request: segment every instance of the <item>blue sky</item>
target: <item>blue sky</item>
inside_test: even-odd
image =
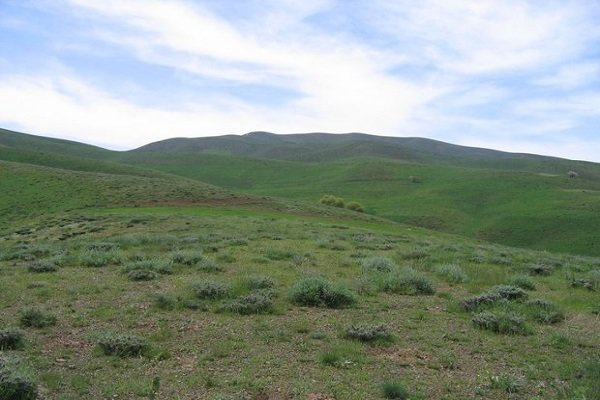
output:
[[[196,137],[264,130],[280,133],[314,132],[358,132],[395,136],[421,136],[466,145],[600,161],[600,1],[443,0],[253,0],[0,0],[0,126],[30,133],[71,139],[115,149],[128,149],[169,137]]]

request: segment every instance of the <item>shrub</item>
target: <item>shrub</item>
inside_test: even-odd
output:
[[[399,267],[391,259],[384,257],[370,257],[362,260],[361,264],[363,269],[368,272],[370,271],[385,272],[390,272],[397,269]]]
[[[88,267],[92,267],[96,268],[114,264],[120,264],[122,260],[122,256],[118,251],[114,250],[105,251],[92,249],[86,251],[80,256],[80,260],[81,264]]]
[[[273,307],[273,301],[269,295],[262,293],[255,293],[238,298],[224,305],[221,309],[225,311],[229,311],[243,315],[257,314],[268,313],[272,311]]]
[[[568,278],[569,284],[571,287],[576,288],[584,288],[590,290],[595,290],[595,286],[592,280],[583,278],[576,278],[572,276]]]
[[[24,333],[21,329],[15,328],[8,328],[0,330],[0,350],[13,350],[21,348],[23,345]]]
[[[382,341],[386,341],[391,339],[391,334],[387,326],[383,325],[376,325],[374,326],[352,326],[346,330],[346,337],[364,342]]]
[[[455,264],[444,264],[446,265],[441,265],[436,268],[436,273],[440,276],[444,278],[447,282],[454,283],[463,283],[468,281],[469,279],[468,275],[464,272],[460,266]]]
[[[554,271],[555,268],[551,265],[542,263],[538,263],[536,264],[532,264],[527,267],[528,272],[532,275],[537,275],[546,276],[551,275]]]
[[[294,257],[294,253],[291,252],[286,250],[270,249],[268,249],[265,253],[265,257],[270,260],[276,261],[293,259],[292,258]]]
[[[41,328],[51,326],[55,324],[57,320],[55,316],[51,314],[45,312],[34,308],[30,308],[25,310],[21,313],[20,322],[23,327],[30,327]]]
[[[527,290],[535,290],[536,288],[535,282],[528,276],[526,275],[515,275],[511,277],[510,277],[506,284],[514,286]]]
[[[345,204],[344,199],[331,195],[323,195],[319,201],[319,203],[326,205],[342,208],[343,208]]]
[[[405,253],[399,255],[403,258],[401,259],[409,260],[411,259],[416,260],[425,258],[429,255],[428,254],[427,252],[421,249],[413,249]]]
[[[273,288],[275,286],[275,282],[272,278],[264,276],[252,276],[247,279],[246,284],[250,290],[269,289]]]
[[[158,276],[157,272],[146,270],[133,270],[128,273],[127,276],[130,280],[135,281],[148,281],[156,279]]]
[[[390,293],[409,295],[432,295],[435,291],[430,281],[423,275],[407,267],[406,269],[385,274],[376,277],[376,284],[379,290]]]
[[[529,294],[522,289],[518,287],[510,285],[498,285],[489,289],[488,293],[499,296],[499,298],[510,300],[521,299],[527,298]]]
[[[173,263],[190,266],[194,265],[203,260],[204,256],[202,251],[196,250],[179,250],[171,253],[170,257]]]
[[[408,400],[409,396],[408,392],[404,385],[398,382],[385,382],[382,386],[382,390],[385,398],[393,400]]]
[[[515,335],[525,335],[529,333],[529,329],[527,326],[523,317],[514,313],[505,313],[497,314],[490,312],[482,312],[474,316],[472,320],[473,323],[478,329],[487,330],[497,333]]]
[[[473,311],[482,306],[486,305],[490,305],[500,300],[518,300],[527,298],[527,292],[518,287],[509,285],[499,285],[491,288],[485,293],[464,299],[461,303],[461,307],[467,311]]]
[[[346,207],[347,209],[358,212],[363,212],[365,211],[363,206],[359,203],[354,201],[350,202],[346,205]]]
[[[554,304],[548,301],[538,299],[534,299],[527,302],[525,304],[532,319],[538,323],[547,324],[552,324],[557,323],[563,321],[565,317],[563,312]]]
[[[302,279],[295,284],[290,291],[290,298],[293,303],[304,306],[338,308],[351,305],[355,302],[355,297],[348,289],[342,286],[335,286],[329,281],[320,277],[309,277]]]
[[[129,357],[142,355],[148,348],[148,345],[144,339],[138,336],[129,334],[114,334],[108,333],[103,335],[98,339],[97,344],[98,346],[105,355],[113,355],[121,357]]]
[[[208,281],[206,282],[202,282],[192,285],[192,290],[195,296],[200,299],[217,299],[224,298],[230,296],[231,290],[229,286],[225,284],[217,282]]]
[[[491,387],[494,389],[500,389],[510,394],[516,393],[520,391],[523,387],[523,383],[515,377],[505,374],[495,375],[490,377]]]
[[[169,259],[162,259],[158,258],[156,259],[145,259],[129,262],[123,266],[122,271],[126,273],[130,273],[134,271],[143,271],[156,273],[161,274],[173,274],[172,261]]]
[[[21,372],[17,366],[10,363],[3,359],[0,359],[0,400],[35,400],[38,395],[37,386],[30,378]]]
[[[86,246],[86,250],[95,251],[105,251],[115,250],[119,249],[119,245],[117,243],[109,242],[93,242],[95,243],[90,243]]]
[[[215,259],[211,257],[205,256],[196,264],[196,268],[202,271],[207,272],[218,272],[223,271],[223,268],[217,263]]]
[[[29,264],[27,269],[31,272],[40,273],[57,271],[58,269],[57,265],[50,261],[45,260],[41,260],[39,261],[35,261]]]
[[[161,294],[156,294],[154,297],[154,304],[158,309],[165,310],[170,310],[174,309],[176,304],[176,300],[171,296],[167,294],[159,293]]]

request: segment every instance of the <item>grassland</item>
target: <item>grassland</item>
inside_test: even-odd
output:
[[[213,207],[91,209],[47,217],[33,230],[20,230],[2,238],[0,258],[0,329],[20,325],[23,311],[32,307],[55,316],[56,323],[40,328],[24,327],[25,338],[19,350],[5,350],[0,357],[18,362],[25,375],[36,382],[43,399],[113,398],[153,399],[384,399],[384,384],[401,384],[412,398],[453,399],[477,398],[494,399],[592,399],[597,398],[600,362],[597,312],[600,305],[600,259],[559,255],[492,245],[380,222],[346,221],[316,216],[310,218],[234,208],[223,212]],[[526,300],[504,301],[471,312],[460,308],[461,301],[525,273],[536,289],[527,291],[528,298],[550,301],[565,317],[552,324],[537,323]],[[336,308],[295,305],[289,294],[296,283],[306,277],[322,277],[350,293],[354,302]],[[471,320],[480,312],[515,312],[525,319],[527,334],[503,334],[477,329]],[[108,333],[135,335],[145,340],[144,351],[130,358],[104,354],[97,342]],[[389,335],[383,340],[361,341],[345,336],[352,326],[367,329],[383,326]],[[250,295],[262,296],[268,303],[255,314],[240,314],[230,305]],[[407,272],[430,285],[434,292],[414,292],[394,279]],[[213,300],[199,295],[198,286],[212,282],[227,286],[226,294]],[[139,269],[157,272],[150,281],[135,281],[129,273]],[[36,272],[30,266],[35,262],[55,264],[56,271]],[[548,270],[538,275],[531,266],[547,266]],[[573,282],[590,282],[588,288]]]

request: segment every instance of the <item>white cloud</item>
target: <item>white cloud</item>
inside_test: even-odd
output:
[[[592,84],[600,80],[600,62],[586,62],[584,61],[579,63],[563,65],[553,74],[546,75],[534,80],[534,83],[543,86],[552,86],[564,89],[571,89]]]

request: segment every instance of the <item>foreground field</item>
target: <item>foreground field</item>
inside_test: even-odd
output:
[[[0,374],[36,382],[41,399],[103,399],[375,399],[379,398],[486,399],[598,399],[600,376],[600,259],[535,252],[470,241],[403,226],[372,221],[347,220],[250,211],[179,207],[175,208],[126,208],[61,214],[5,231],[0,244],[0,328],[3,332]],[[3,337],[18,337],[20,331],[24,337],[12,344]]]

